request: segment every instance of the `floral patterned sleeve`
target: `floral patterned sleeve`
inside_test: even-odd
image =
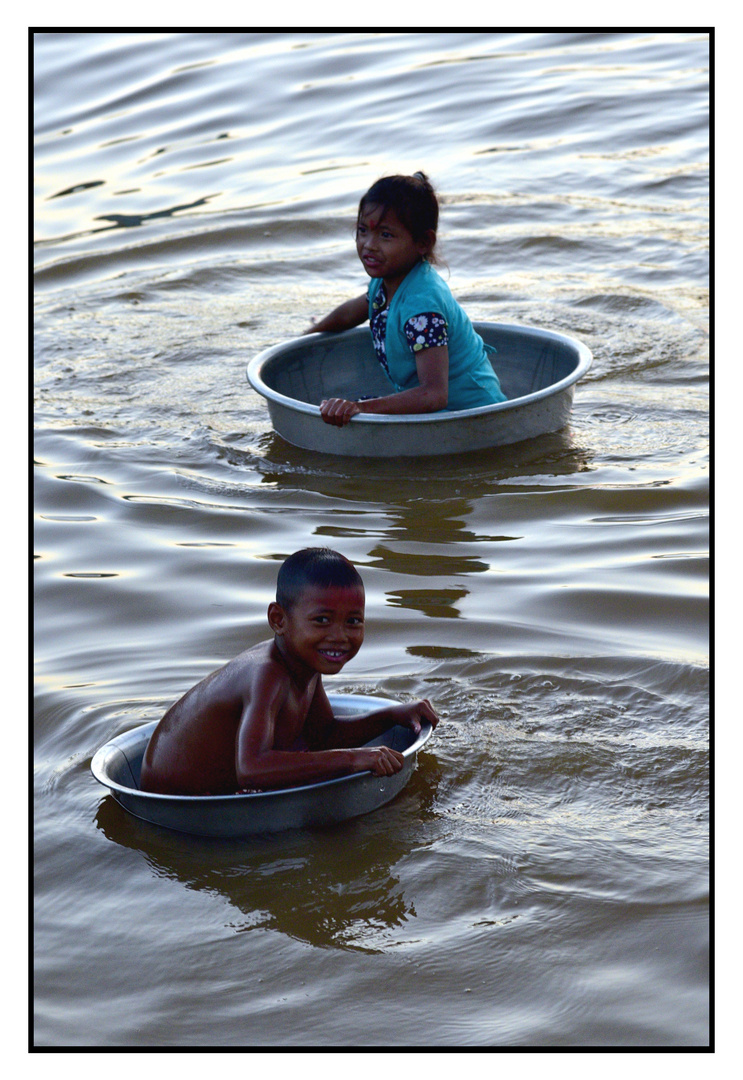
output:
[[[448,344],[447,324],[444,316],[438,313],[424,313],[407,320],[404,327],[404,331],[409,347],[414,353],[422,350]]]

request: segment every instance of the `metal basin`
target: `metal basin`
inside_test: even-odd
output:
[[[569,420],[575,383],[590,369],[593,356],[585,345],[564,335],[527,326],[478,322],[474,326],[485,341],[498,349],[492,361],[508,400],[494,405],[458,411],[393,416],[360,413],[341,429],[323,422],[318,406],[324,398],[341,397],[353,399],[395,392],[375,356],[368,328],[361,327],[338,334],[314,334],[278,344],[264,351],[248,362],[247,377],[251,386],[266,399],[273,427],[286,441],[298,447],[337,455],[379,457],[448,455],[509,444],[561,429]]]
[[[406,785],[412,773],[417,753],[431,735],[431,724],[424,724],[418,737],[408,728],[394,726],[367,745],[387,745],[403,754],[404,764],[400,772],[391,777],[376,777],[368,771],[313,784],[247,795],[189,796],[165,795],[141,791],[138,786],[142,759],[157,720],[118,736],[100,748],[92,758],[91,769],[95,779],[108,788],[115,799],[134,816],[167,828],[200,836],[229,837],[332,824],[375,810],[393,799]],[[345,718],[397,703],[380,697],[329,694],[329,699],[335,715]]]

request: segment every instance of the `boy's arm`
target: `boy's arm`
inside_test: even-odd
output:
[[[383,707],[370,713],[348,719],[335,718],[322,684],[318,682],[310,713],[313,733],[317,732],[317,738],[322,739],[322,744],[330,748],[351,747],[359,746],[376,737],[394,725],[409,727],[416,735],[420,732],[422,723],[427,721],[435,728],[439,719],[428,700],[422,700]]]
[[[368,317],[368,298],[366,293],[361,296],[345,302],[339,306],[321,320],[313,320],[311,327],[304,331],[305,334],[317,332],[337,332],[357,326],[366,321]]]
[[[334,746],[319,750],[274,750],[277,720],[287,692],[281,682],[265,673],[257,681],[244,708],[236,740],[236,773],[240,787],[275,788],[319,781],[357,772],[370,770],[377,775],[390,775],[399,771],[403,763],[402,755],[387,747],[359,748]]]

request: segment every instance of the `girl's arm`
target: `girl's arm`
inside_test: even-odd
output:
[[[392,395],[355,402],[342,399],[331,399],[323,401],[320,407],[322,418],[328,423],[343,427],[357,413],[398,414],[433,412],[445,408],[448,401],[448,346],[443,345],[422,350],[415,354],[417,372],[420,385]]]
[[[344,302],[321,320],[313,322],[310,328],[304,331],[305,334],[317,332],[338,332],[360,325],[368,319],[368,295],[364,294],[360,297]]]

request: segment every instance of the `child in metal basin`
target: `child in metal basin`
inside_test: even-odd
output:
[[[397,723],[419,734],[422,720],[435,726],[439,719],[427,699],[388,707],[343,721],[334,717],[322,683],[322,674],[336,674],[358,653],[364,638],[364,587],[358,572],[344,556],[328,549],[308,547],[285,560],[278,575],[276,601],[268,606],[268,620],[274,639],[251,648],[199,682],[169,709],[154,731],[144,755],[140,780],[142,790],[168,794],[191,795],[234,793],[241,790],[263,790],[320,781],[367,770],[381,777],[399,772],[405,761],[400,753],[386,746],[368,747],[362,745]]]
[[[343,331],[369,320],[376,354],[391,382],[389,395],[351,401],[338,397],[321,402],[321,415],[327,423],[342,426],[358,413],[401,414],[463,409],[498,403],[505,398],[481,337],[476,333],[468,317],[433,266],[438,220],[438,201],[428,178],[420,171],[412,176],[381,177],[361,199],[358,211],[356,241],[358,256],[371,279],[367,293],[344,303],[305,332]]]

